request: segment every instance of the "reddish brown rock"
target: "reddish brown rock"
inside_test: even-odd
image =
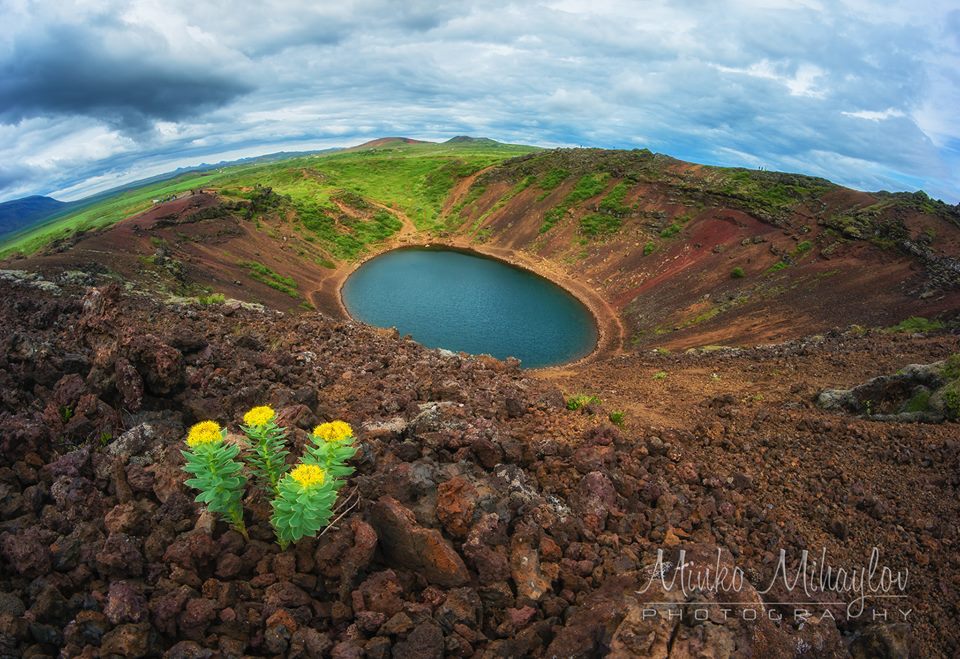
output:
[[[99,571],[106,576],[140,576],[144,569],[144,558],[142,552],[142,543],[139,539],[123,533],[112,533],[108,537],[103,546],[96,556],[96,564]]]
[[[205,598],[195,598],[187,601],[185,608],[178,617],[177,622],[178,629],[183,636],[193,640],[201,640],[205,634],[207,627],[217,618],[217,606],[215,601]]]
[[[148,391],[157,395],[166,395],[179,388],[183,382],[184,372],[183,356],[180,351],[164,343],[153,335],[147,334],[132,338],[127,347],[130,360],[142,377]]]
[[[356,592],[360,595],[364,606],[367,610],[383,613],[387,616],[393,616],[403,609],[403,600],[401,596],[403,592],[403,588],[393,570],[385,570],[373,574],[364,581],[358,588]]]
[[[542,572],[538,553],[529,540],[515,536],[511,549],[510,561],[511,575],[516,586],[518,595],[533,600],[538,600],[551,589],[550,579]]]
[[[300,627],[291,637],[289,644],[288,655],[288,659],[312,659],[316,657],[321,657],[326,655],[332,645],[329,636],[309,627]]]
[[[113,625],[128,622],[138,623],[145,618],[147,613],[147,603],[139,589],[129,582],[123,581],[117,581],[110,584],[107,603],[104,609],[104,613]]]
[[[151,630],[149,624],[145,622],[143,623],[121,625],[104,635],[100,647],[101,656],[117,656],[132,659],[147,656],[151,646]]]
[[[115,372],[116,386],[121,398],[123,408],[132,411],[138,411],[142,405],[144,390],[144,383],[139,373],[130,361],[122,357],[117,359],[114,366]]]
[[[207,534],[200,532],[193,532],[179,536],[166,551],[163,558],[164,562],[178,565],[186,569],[193,569],[198,566],[204,565],[216,557],[219,551],[216,542]]]
[[[149,521],[148,512],[144,506],[133,502],[129,502],[118,505],[108,512],[104,519],[104,526],[109,533],[123,533],[137,535],[141,535],[146,531]]]
[[[34,577],[49,573],[51,568],[51,559],[49,545],[57,536],[36,526],[17,533],[3,534],[2,539],[2,549],[3,555],[16,572],[27,577]]]
[[[419,526],[412,512],[391,497],[384,496],[379,499],[372,509],[372,522],[381,540],[381,547],[388,560],[398,566],[418,571],[429,582],[443,586],[459,586],[469,581],[469,574],[461,557],[441,535],[438,531]]]
[[[594,471],[585,475],[579,485],[579,495],[580,509],[584,526],[597,534],[602,533],[610,510],[615,509],[616,505],[616,491],[608,476],[598,471]]]
[[[395,645],[392,656],[397,659],[441,659],[444,655],[444,638],[440,627],[432,621],[426,621],[417,626],[408,636],[406,640]]]
[[[456,537],[465,537],[473,523],[474,510],[476,510],[478,494],[476,487],[467,479],[462,476],[457,476],[438,485],[437,490],[438,495],[437,500],[436,514],[447,532]]]
[[[269,586],[266,590],[264,596],[264,603],[272,607],[287,608],[292,608],[307,605],[311,602],[310,596],[302,589],[290,582],[282,581]]]
[[[443,602],[437,609],[435,617],[447,631],[451,631],[457,623],[472,627],[478,627],[482,610],[482,602],[476,591],[470,588],[458,588],[449,591]]]
[[[589,445],[580,447],[574,452],[573,459],[573,464],[578,471],[583,474],[608,468],[614,459],[615,453],[613,446],[605,445]]]

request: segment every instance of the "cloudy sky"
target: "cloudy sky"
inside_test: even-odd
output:
[[[182,166],[274,152],[350,145],[388,134],[442,140],[461,133],[544,146],[577,145],[650,149],[692,161],[793,171],[826,177],[858,189],[923,190],[954,204],[960,197],[960,0],[762,0],[718,1],[562,0],[551,2],[380,0],[297,1],[197,0],[0,0],[0,201],[35,193],[69,200]]]

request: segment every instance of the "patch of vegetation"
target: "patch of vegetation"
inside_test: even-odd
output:
[[[629,188],[627,182],[620,182],[612,188],[600,203],[599,207],[601,211],[620,217],[628,215],[632,209],[623,203]]]
[[[925,212],[932,214],[960,226],[960,211],[945,205],[941,202],[931,200],[924,194],[919,192],[926,201],[915,202],[912,193],[891,193],[876,193],[879,199],[876,203],[861,208],[842,211],[821,220],[822,224],[838,233],[842,238],[865,240],[882,249],[892,249],[902,242],[911,239],[910,231],[904,223],[902,218],[905,210]],[[924,236],[928,241],[933,239],[928,236]]]
[[[621,411],[611,411],[608,416],[609,421],[617,426],[622,428],[625,424],[625,412]]]
[[[591,405],[600,405],[602,402],[600,398],[594,395],[579,393],[569,397],[566,402],[567,409],[575,411]]]
[[[949,383],[941,390],[943,398],[945,412],[947,417],[952,420],[956,420],[960,419],[960,378]]]
[[[542,234],[550,230],[554,225],[562,219],[567,210],[567,208],[561,205],[553,208],[545,212],[544,216],[544,220],[538,232]]]
[[[801,255],[811,250],[813,246],[811,241],[806,240],[797,244],[796,248],[794,250],[794,255]]]
[[[917,316],[913,316],[901,321],[897,324],[887,328],[885,331],[893,333],[921,333],[935,331],[944,328],[944,323],[938,320],[930,320],[926,318]]]
[[[588,174],[581,177],[571,191],[562,202],[544,214],[544,221],[539,230],[541,234],[548,231],[565,216],[568,210],[576,204],[598,195],[604,189],[607,176],[604,172],[599,174]]]
[[[564,182],[570,175],[569,171],[562,169],[555,169],[551,170],[541,177],[537,183],[538,187],[548,193],[556,188]]]
[[[661,381],[666,379],[669,374],[665,371],[661,370],[653,374],[652,379],[654,380]]]
[[[222,293],[213,293],[211,294],[198,296],[196,299],[199,304],[206,306],[224,303],[226,298]]]
[[[474,241],[479,243],[483,243],[489,241],[493,234],[493,229],[490,227],[486,227],[478,230],[474,237]]]
[[[902,411],[907,413],[920,412],[926,412],[929,408],[929,401],[932,393],[926,388],[922,388],[903,406]]]
[[[361,195],[349,190],[339,190],[331,195],[331,200],[338,202],[360,211],[370,210],[373,206],[365,199]]]
[[[254,261],[246,261],[239,264],[247,269],[250,277],[274,289],[284,293],[293,298],[299,298],[301,294],[297,291],[298,285],[293,278],[280,275],[264,264]]]
[[[330,253],[339,258],[346,259],[355,259],[369,244],[382,241],[388,238],[402,227],[402,223],[397,217],[385,210],[378,210],[369,218],[351,218],[347,216],[340,216],[335,219],[332,214],[339,211],[308,200],[295,202],[297,213],[303,227],[313,233]]]
[[[793,174],[762,170],[729,169],[721,171],[720,182],[716,189],[718,193],[735,201],[740,206],[752,214],[776,224],[782,221],[801,203],[821,196],[834,186],[825,179]]]
[[[606,173],[597,173],[595,174],[588,174],[580,178],[566,199],[566,202],[570,205],[576,204],[596,196],[603,191],[607,177]]]
[[[591,214],[585,216],[580,219],[580,233],[588,237],[593,238],[605,236],[616,233],[622,227],[622,220],[618,217],[600,214]]]
[[[651,254],[657,250],[657,246],[654,242],[648,241],[644,246],[643,251],[643,255],[646,256]]]
[[[746,274],[743,268],[739,266],[733,268],[730,274],[731,278],[736,279],[745,278]]]
[[[789,264],[786,262],[781,260],[769,268],[767,272],[778,272],[785,269],[789,267]]]
[[[680,224],[674,222],[659,232],[659,236],[664,239],[673,237],[680,232],[682,228]]]
[[[960,378],[960,353],[955,353],[946,359],[944,365],[941,370],[943,376],[948,379],[956,379]]]

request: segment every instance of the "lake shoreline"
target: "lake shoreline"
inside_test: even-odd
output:
[[[494,260],[517,269],[527,272],[558,286],[582,304],[589,312],[597,332],[597,341],[593,350],[578,359],[553,365],[524,369],[528,371],[549,374],[562,372],[566,369],[620,353],[623,349],[625,330],[616,311],[597,291],[559,270],[556,266],[545,259],[507,249],[475,244],[463,239],[440,238],[425,240],[416,235],[416,230],[408,219],[402,218],[405,225],[400,234],[356,260],[339,266],[328,280],[331,285],[326,291],[312,291],[311,295],[317,307],[331,312],[330,305],[317,298],[325,294],[334,299],[336,315],[344,319],[360,321],[352,317],[343,301],[343,287],[349,277],[366,262],[390,252],[406,249],[435,249],[455,251]]]
[[[599,328],[594,315],[578,296],[531,270],[463,248],[431,244],[419,246],[406,246],[383,253],[357,267],[341,286],[341,299],[353,319],[379,328],[395,328],[428,348],[441,348],[466,354],[485,354],[502,360],[511,356],[520,360],[525,369],[543,368],[570,363],[593,353],[599,342]]]

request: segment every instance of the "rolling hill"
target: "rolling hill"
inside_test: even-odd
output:
[[[128,277],[146,277],[182,293],[199,287],[288,309],[315,308],[343,317],[338,286],[361,259],[399,244],[440,243],[473,249],[545,274],[584,299],[599,321],[606,353],[653,345],[669,349],[779,341],[850,325],[889,326],[909,316],[954,316],[960,305],[960,211],[919,193],[865,193],[802,175],[696,165],[644,150],[538,149],[473,138],[456,138],[441,144],[387,137],[354,149],[196,172],[109,197],[3,246],[8,256],[21,251],[30,267],[74,266],[99,254],[113,254],[104,265]],[[166,281],[167,270],[148,261],[161,244],[164,258],[181,262],[184,282]],[[296,285],[283,286],[255,271],[261,267]]]
[[[17,232],[41,221],[53,215],[64,208],[67,204],[52,198],[43,196],[31,196],[6,202],[0,203],[0,239],[7,235]]]
[[[645,150],[539,149],[470,138],[438,144],[388,137],[359,148],[193,172],[100,198],[7,241],[0,271],[0,588],[5,594],[0,645],[16,656],[144,656],[162,648],[171,656],[262,655],[410,656],[592,656],[599,644],[614,656],[756,655],[887,656],[957,654],[958,578],[960,451],[954,418],[960,409],[960,211],[918,193],[866,193],[796,174],[702,166]],[[535,271],[569,290],[590,308],[601,330],[599,348],[586,359],[543,370],[523,370],[514,362],[425,348],[408,338],[349,319],[339,289],[358,264],[388,249],[426,244],[468,249]],[[322,536],[283,550],[272,541],[268,504],[251,490],[245,500],[248,539],[200,511],[183,479],[183,440],[191,424],[212,418],[233,430],[252,405],[272,405],[297,450],[318,422],[346,419],[360,442],[343,519]],[[918,613],[908,623],[844,618],[847,605],[828,592],[803,605],[832,613],[790,624],[726,615],[692,624],[676,616],[649,618],[650,607],[749,606],[789,618],[787,591],[643,592],[658,553],[746,571],[752,584],[770,584],[779,549],[792,560],[821,547],[837,567],[861,566],[879,546],[883,565],[910,570],[910,584],[897,605]],[[817,407],[825,393],[849,407]],[[950,411],[922,424],[916,413]]]

